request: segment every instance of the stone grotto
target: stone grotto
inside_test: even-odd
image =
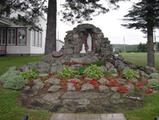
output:
[[[105,38],[101,30],[97,27],[91,24],[80,24],[72,30],[67,32],[67,34],[64,40],[65,43],[61,50],[57,52],[55,51],[50,54],[43,57],[41,61],[37,62],[30,63],[27,65],[20,67],[20,71],[26,71],[29,69],[36,69],[40,73],[39,77],[35,79],[31,79],[29,83],[22,91],[20,99],[22,105],[31,108],[40,108],[47,109],[53,112],[82,112],[105,113],[120,112],[142,106],[143,95],[139,94],[145,89],[143,86],[141,92],[133,92],[136,90],[135,87],[136,82],[138,82],[137,78],[134,78],[135,83],[131,83],[120,76],[122,70],[126,67],[133,69],[139,72],[140,78],[147,79],[147,75],[155,71],[154,69],[146,67],[140,67],[123,60],[123,58],[118,55],[114,55],[112,47],[108,38]],[[98,61],[103,61],[104,63],[99,67],[102,72],[107,72],[113,70],[118,71],[114,74],[113,81],[116,81],[116,85],[109,85],[112,78],[108,77],[92,78],[85,76],[76,75],[71,78],[61,78],[56,76],[57,72],[62,70],[66,67],[69,67],[73,69],[78,69],[83,66],[97,62]],[[73,86],[78,84],[80,86]]]

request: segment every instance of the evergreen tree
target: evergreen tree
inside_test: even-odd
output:
[[[27,25],[32,25],[34,27],[39,27],[40,24],[38,24],[39,22],[39,17],[43,17],[44,14],[47,8],[44,4],[46,1],[47,0],[1,0],[0,3],[0,17],[7,17],[7,18],[12,20],[14,22],[18,24]]]
[[[159,51],[159,42],[157,42],[157,51]]]
[[[136,51],[141,52],[146,52],[147,51],[147,47],[146,44],[144,44],[140,43],[137,48],[138,50]]]
[[[155,62],[154,55],[154,49],[153,34],[153,30],[159,27],[159,0],[142,0],[139,2],[134,4],[132,8],[126,16],[125,14],[125,20],[131,21],[129,23],[124,25],[125,26],[129,28],[141,29],[143,32],[147,34],[147,65],[151,67],[154,67]]]

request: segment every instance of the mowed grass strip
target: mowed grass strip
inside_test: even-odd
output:
[[[124,58],[124,59],[133,63],[134,64],[142,66],[146,66],[147,64],[147,53],[121,53],[121,54]],[[155,66],[159,71],[159,53],[155,53]]]

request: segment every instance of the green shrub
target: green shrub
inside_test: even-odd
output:
[[[16,70],[16,67],[10,67],[7,72],[6,72],[2,75],[0,76],[0,80],[3,84],[5,82],[8,77],[8,76],[12,76],[19,75],[20,72]]]
[[[151,79],[149,84],[150,86],[151,87],[157,90],[159,90],[159,81],[155,79]]]
[[[102,77],[105,75],[103,73],[97,65],[92,65],[94,64],[91,65],[84,70],[84,73],[89,77],[95,77],[100,78],[98,77]]]
[[[152,79],[159,79],[159,73],[151,73],[149,77]]]
[[[4,88],[8,88],[18,90],[24,87],[26,83],[26,79],[25,81],[24,78],[20,75],[20,71],[16,70],[16,67],[10,67],[12,68],[8,68],[10,69],[0,77],[0,81],[2,82]]]
[[[5,82],[4,82],[3,86],[4,88],[8,88],[17,90],[21,89],[25,86],[26,82],[26,80],[22,77],[20,75],[18,76],[9,76]]]
[[[116,74],[117,73],[116,69],[115,69],[105,72],[104,73],[105,76],[112,76]]]
[[[127,79],[131,79],[137,77],[138,75],[138,73],[132,69],[128,68],[125,68],[123,71],[123,77]]]
[[[83,75],[86,68],[86,66],[84,66],[80,67],[77,71],[78,71],[78,75]]]
[[[93,63],[92,64],[95,65],[100,66],[104,65],[104,61],[100,60],[97,61]],[[90,64],[90,65],[91,65],[91,64]]]
[[[74,70],[74,69],[67,67],[64,68],[64,69],[58,72],[57,73],[58,76],[63,78],[66,77],[73,77],[76,73],[77,75],[77,71]]]
[[[31,69],[31,70],[24,72],[20,73],[20,74],[22,77],[27,79],[28,78],[37,78],[39,74],[37,71]]]

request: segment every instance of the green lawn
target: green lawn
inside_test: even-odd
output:
[[[37,61],[41,59],[41,56],[4,56],[6,57],[3,56],[1,57],[0,58],[0,75],[6,71],[10,66],[20,66],[25,64],[29,62]]]
[[[22,107],[17,104],[17,98],[19,94],[19,92],[17,91],[4,89],[0,87],[0,120],[21,120],[21,117],[24,115],[29,115],[29,120],[48,120],[51,114],[47,111],[43,110],[33,110]],[[41,56],[7,56],[3,57],[0,57],[0,75],[4,73],[10,66],[20,66],[26,64],[26,63],[40,60]]]
[[[144,107],[142,108],[130,111],[129,111],[125,113],[127,120],[154,120],[155,115],[156,116],[159,116],[159,93],[154,93],[156,94],[152,94],[145,97],[144,102]]]
[[[121,53],[121,54],[125,59],[126,60],[131,62],[137,65],[140,65],[145,66],[147,63],[147,54],[145,53]],[[156,53],[155,56],[155,66],[159,71],[159,53]]]
[[[29,120],[48,120],[51,114],[47,111],[43,110],[33,110],[22,107],[18,105],[17,105],[16,101],[17,103],[17,97],[19,94],[19,92],[11,90],[7,90],[7,89],[0,88],[0,120],[21,120],[22,116],[27,115],[29,115]]]

